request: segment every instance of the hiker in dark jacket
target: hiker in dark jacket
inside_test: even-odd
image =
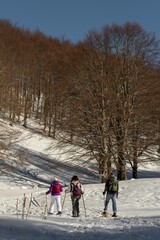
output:
[[[57,211],[57,215],[60,215],[62,213],[61,210],[61,197],[60,195],[63,190],[62,191],[62,187],[57,178],[54,178],[53,182],[51,184],[49,189],[46,193],[46,195],[51,194],[51,200],[50,205],[48,210],[48,214],[53,214],[54,208],[55,203],[56,203]]]
[[[115,176],[111,173],[108,178],[106,182],[105,187],[103,193],[104,196],[106,193],[106,197],[104,205],[104,210],[103,215],[107,215],[107,211],[109,202],[111,199],[112,203],[112,207],[113,213],[112,217],[117,217],[117,205],[116,198],[118,198],[118,194],[119,186],[118,181]]]
[[[65,191],[66,193],[70,192],[71,196],[72,206],[72,217],[79,217],[79,201],[81,197],[81,196],[84,192],[83,187],[78,178],[75,174],[71,179],[70,185],[69,188]]]

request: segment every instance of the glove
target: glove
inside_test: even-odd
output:
[[[103,191],[103,195],[105,195],[105,191]]]

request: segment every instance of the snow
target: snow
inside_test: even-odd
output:
[[[153,164],[147,169],[143,166],[140,170],[140,178],[136,180],[130,178],[126,181],[119,182],[120,187],[119,194],[117,201],[118,209],[118,218],[105,218],[100,216],[100,211],[103,210],[104,200],[103,194],[104,184],[101,184],[98,176],[96,172],[96,168],[93,162],[78,163],[78,156],[71,162],[68,153],[62,154],[62,149],[54,148],[56,141],[51,138],[44,137],[40,132],[32,133],[28,130],[14,125],[13,129],[21,131],[20,140],[16,142],[16,148],[25,150],[26,158],[28,163],[25,167],[12,164],[12,169],[8,174],[3,171],[0,177],[0,240],[28,240],[32,239],[37,240],[65,239],[88,240],[90,239],[95,240],[113,239],[122,240],[160,240],[160,167]],[[85,193],[84,198],[80,200],[80,218],[71,218],[71,202],[70,195],[63,192],[61,197],[64,202],[63,212],[62,216],[57,216],[55,208],[55,214],[51,216],[45,215],[47,219],[42,219],[44,213],[46,202],[46,197],[45,193],[48,189],[51,181],[54,177],[58,177],[63,186],[63,190],[67,189],[71,176],[77,174],[84,186]],[[23,213],[22,208],[24,196],[26,197],[25,211]],[[51,196],[47,196],[47,204],[49,205]],[[109,212],[112,214],[111,201],[109,207]],[[29,205],[31,198],[33,198],[29,210]],[[95,171],[90,170],[92,165]],[[7,162],[8,158],[3,160]]]

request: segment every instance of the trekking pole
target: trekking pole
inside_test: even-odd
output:
[[[104,194],[103,196],[104,206],[105,204],[106,198],[106,194]]]
[[[66,195],[66,191],[65,193],[62,204],[62,212],[63,210],[63,209],[65,201]]]
[[[83,205],[84,207],[85,217],[87,217],[85,204],[83,194],[82,195]]]
[[[101,213],[102,215],[106,213],[104,213],[106,198],[106,194],[107,193],[103,194],[103,207],[104,205],[103,210],[100,211],[100,215]]]
[[[46,215],[45,217],[47,210],[47,204],[48,206],[47,201],[47,196],[46,194],[46,199],[44,208],[44,212],[42,214],[42,220],[46,219]]]

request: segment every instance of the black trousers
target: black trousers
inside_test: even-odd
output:
[[[71,196],[72,204],[72,216],[74,217],[78,217],[79,215],[79,201],[81,197],[82,196]]]

